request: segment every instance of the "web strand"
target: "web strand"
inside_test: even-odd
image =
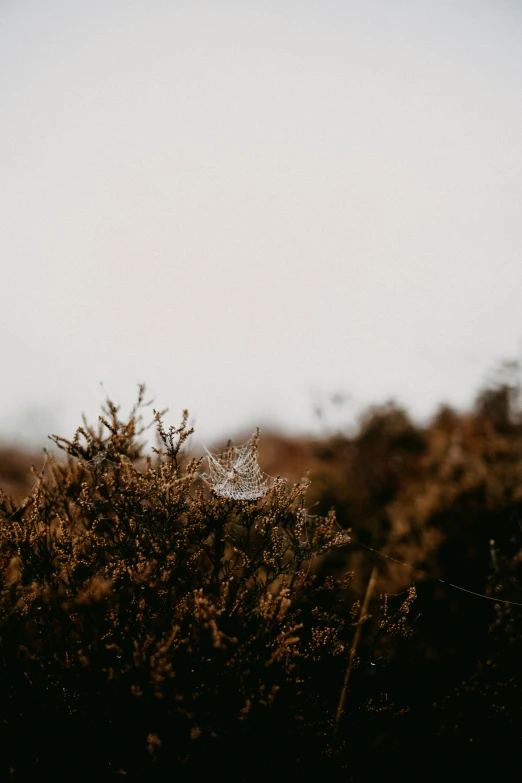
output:
[[[517,606],[522,607],[522,602],[510,601],[505,599],[495,598],[463,587],[434,576],[419,568],[408,564],[362,543],[353,541],[353,543],[378,555],[423,575],[429,579],[434,580],[446,586],[451,587],[465,593],[496,603],[500,603],[506,605]]]

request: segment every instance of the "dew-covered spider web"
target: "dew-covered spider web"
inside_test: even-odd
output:
[[[235,447],[231,445],[221,454],[213,454],[204,446],[207,456],[210,474],[202,474],[202,478],[211,486],[217,495],[236,500],[253,500],[264,496],[268,490],[268,481],[271,477],[261,471],[258,462],[258,450],[259,428],[247,442],[240,446]]]

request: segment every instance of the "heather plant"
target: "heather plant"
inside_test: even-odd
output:
[[[332,758],[332,729],[352,637],[368,617],[348,608],[350,572],[338,579],[314,572],[318,557],[350,541],[331,512],[323,516],[309,514],[305,501],[308,479],[290,486],[278,477],[260,498],[237,500],[215,492],[201,480],[202,459],[187,457],[184,446],[191,432],[186,411],[179,426],[164,427],[164,412],[153,412],[158,444],[146,455],[143,437],[144,387],[140,387],[139,400],[126,421],[121,419],[118,407],[108,399],[96,429],[85,421],[71,440],[53,435],[53,441],[65,458],[47,454],[46,473],[35,473],[36,489],[19,507],[4,494],[0,498],[0,680],[2,775],[13,780],[31,780],[38,771],[54,769],[54,779],[169,779],[204,771],[207,763],[226,763],[231,779],[248,780],[268,764],[266,743],[290,771]],[[339,711],[334,725],[343,727]]]
[[[310,441],[257,433],[243,445],[199,458],[191,451],[187,413],[178,427],[167,427],[163,410],[145,427],[144,389],[127,419],[109,399],[96,428],[84,423],[71,440],[54,436],[57,453],[47,455],[44,468],[16,491],[16,499],[0,496],[0,779],[33,780],[41,770],[51,770],[55,780],[186,779],[223,769],[230,780],[261,780],[274,773],[314,780],[318,773],[343,781],[399,771],[403,779],[440,764],[438,776],[454,756],[461,755],[468,770],[484,771],[483,750],[500,766],[522,739],[518,671],[521,644],[520,605],[522,490],[522,418],[516,385],[503,382],[481,391],[472,410],[461,414],[445,406],[426,426],[417,426],[394,404],[369,409],[356,432]],[[155,426],[156,447],[146,452],[145,433]],[[276,478],[269,480],[256,463],[258,440],[261,465]]]
[[[297,438],[286,444],[286,453],[294,465],[307,461],[313,481],[308,494],[310,505],[322,514],[334,505],[339,524],[351,534],[350,546],[331,551],[318,566],[329,573],[352,571],[351,595],[362,595],[376,565],[379,569],[379,588],[391,599],[392,592],[407,595],[413,584],[417,597],[409,621],[416,633],[408,635],[400,631],[390,648],[386,631],[366,624],[359,648],[361,667],[350,683],[351,699],[367,705],[356,720],[353,712],[343,716],[344,736],[350,738],[351,747],[370,748],[374,775],[378,768],[389,775],[392,760],[417,753],[419,759],[439,760],[438,776],[453,757],[462,756],[467,770],[483,771],[488,753],[497,773],[520,745],[521,707],[518,673],[522,632],[521,626],[522,414],[519,367],[511,362],[495,373],[469,410],[460,412],[444,405],[429,423],[416,426],[396,404],[372,407],[362,416],[359,428],[306,442]],[[271,474],[280,469],[275,449],[266,465]],[[394,617],[396,609],[386,608],[386,598],[380,617]],[[266,454],[270,454],[270,444],[265,437]]]

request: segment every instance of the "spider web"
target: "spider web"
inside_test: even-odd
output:
[[[211,486],[217,495],[236,500],[253,500],[264,496],[268,490],[268,476],[261,471],[258,462],[257,448],[259,435],[258,429],[248,441],[241,446],[236,447],[230,446],[220,454],[212,454],[204,445],[211,475],[202,474],[202,478]]]

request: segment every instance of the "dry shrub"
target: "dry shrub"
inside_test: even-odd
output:
[[[356,432],[315,439],[306,445],[312,483],[308,497],[320,514],[335,506],[338,523],[352,535],[351,546],[333,551],[315,564],[319,572],[354,571],[349,600],[363,591],[373,567],[379,565],[379,588],[389,594],[416,588],[414,635],[407,640],[403,633],[390,659],[380,645],[387,638],[383,628],[362,640],[361,658],[377,686],[373,706],[378,716],[380,694],[408,710],[399,721],[373,720],[374,742],[354,719],[346,730],[358,746],[371,748],[373,771],[390,772],[392,758],[415,757],[422,766],[428,757],[442,776],[445,766],[461,754],[468,771],[483,772],[489,762],[497,772],[512,760],[521,740],[522,712],[518,674],[522,640],[522,403],[519,367],[511,363],[498,371],[468,411],[460,412],[445,406],[425,425],[414,424],[403,410],[392,403],[367,410]],[[357,698],[364,699],[370,690],[361,677],[354,684]],[[284,472],[286,466],[273,462],[271,472]]]
[[[310,770],[310,763],[328,763],[333,719],[354,630],[361,621],[346,609],[350,573],[339,579],[312,574],[314,559],[349,542],[331,512],[323,516],[308,515],[305,503],[306,479],[290,486],[278,479],[260,501],[234,501],[217,496],[200,481],[201,460],[185,456],[184,445],[190,434],[186,411],[179,427],[164,428],[163,413],[154,412],[159,447],[145,457],[143,441],[144,388],[140,388],[139,400],[127,420],[121,420],[118,408],[108,399],[97,429],[84,422],[72,440],[54,437],[66,460],[48,455],[49,478],[42,476],[29,500],[20,506],[2,495],[0,535],[1,613],[0,629],[2,772],[18,780],[32,779],[36,772],[53,770],[53,779],[173,779],[225,764],[231,779],[252,780],[272,763],[266,747],[279,756],[280,769]]]
[[[54,780],[180,780],[221,772],[231,780],[261,780],[268,775],[360,780],[396,772],[403,778],[439,779],[458,756],[470,775],[484,771],[489,758],[497,774],[519,745],[522,720],[518,675],[522,638],[520,607],[500,601],[521,602],[522,416],[516,384],[502,382],[481,392],[472,410],[461,414],[446,406],[425,426],[414,425],[405,411],[392,404],[369,409],[355,434],[316,439],[264,435],[260,444],[261,465],[271,474],[291,477],[291,482],[275,482],[263,499],[239,502],[217,496],[200,480],[201,460],[190,456],[186,414],[179,427],[164,428],[163,414],[154,414],[159,447],[147,457],[143,443],[143,393],[126,421],[108,400],[98,430],[84,423],[72,440],[55,438],[66,459],[49,458],[43,476],[34,475],[13,500],[5,493],[0,500],[0,572],[2,577],[0,635],[0,779],[31,780],[49,769]],[[368,613],[363,598],[376,564],[380,573]],[[349,680],[344,710],[336,723],[341,687]]]

